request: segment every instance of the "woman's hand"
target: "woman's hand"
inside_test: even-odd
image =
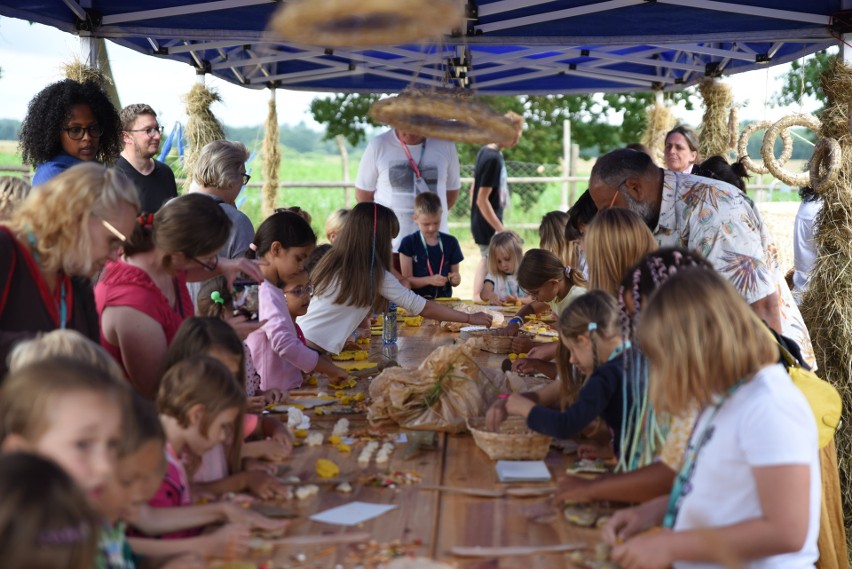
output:
[[[226,278],[229,290],[233,288],[233,284],[240,273],[244,274],[250,279],[258,283],[263,283],[264,277],[259,266],[269,264],[262,261],[255,261],[245,258],[230,259],[224,258],[220,258],[218,264],[221,274]]]
[[[490,327],[494,318],[490,314],[482,312],[478,312],[470,315],[469,323],[472,325],[476,325]]]

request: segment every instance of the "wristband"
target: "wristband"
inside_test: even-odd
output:
[[[519,317],[516,316],[508,320],[509,325],[510,324],[518,324],[519,326],[523,324],[523,320]]]

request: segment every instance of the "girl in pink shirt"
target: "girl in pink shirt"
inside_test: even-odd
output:
[[[335,379],[343,379],[348,375],[327,357],[308,347],[299,337],[282,288],[289,278],[303,272],[304,261],[314,248],[316,237],[309,224],[300,215],[287,211],[279,211],[265,220],[258,229],[248,255],[266,261],[267,265],[261,266],[265,279],[259,288],[259,319],[266,322],[263,327],[249,335],[246,342],[250,350],[252,360],[260,376],[262,390],[278,389],[286,391],[299,387],[303,379],[303,373],[317,371]]]

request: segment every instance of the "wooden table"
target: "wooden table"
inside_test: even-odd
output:
[[[455,546],[553,545],[568,543],[596,543],[599,539],[599,530],[582,529],[565,522],[561,512],[552,506],[550,498],[482,498],[441,491],[422,490],[419,485],[401,487],[395,490],[363,486],[357,482],[372,474],[384,471],[416,471],[422,478],[422,484],[496,489],[503,487],[497,480],[494,464],[475,444],[471,436],[439,434],[437,450],[423,452],[409,461],[402,459],[404,445],[398,445],[385,468],[378,468],[373,460],[368,468],[359,468],[357,460],[361,447],[356,445],[350,453],[341,453],[330,445],[296,448],[290,463],[290,472],[307,482],[316,480],[315,463],[318,458],[330,458],[340,466],[341,478],[353,480],[354,492],[342,494],[327,486],[322,487],[319,496],[294,504],[300,516],[288,530],[287,535],[336,534],[362,530],[369,532],[378,543],[422,541],[416,553],[441,560],[448,560],[464,568],[494,568],[523,567],[531,569],[565,567],[568,563],[566,554],[545,554],[513,558],[468,560],[452,557],[448,551]],[[401,328],[396,359],[403,367],[415,368],[436,348],[453,342],[458,335],[442,331],[436,326],[425,323],[421,328]],[[309,521],[308,516],[354,500],[398,505],[396,509],[363,524],[362,528],[350,528]],[[295,554],[303,552],[308,559],[296,566],[315,567],[358,567],[358,560],[351,546],[297,548],[286,546],[276,550],[274,559],[280,563],[293,563]],[[555,478],[562,477],[569,458],[551,449],[546,462]],[[340,415],[313,418],[312,430],[321,430],[328,436]],[[476,358],[482,366],[499,367],[505,356],[481,352]],[[384,347],[379,337],[370,345],[371,361],[380,361]],[[363,415],[347,415],[353,431],[366,426]]]

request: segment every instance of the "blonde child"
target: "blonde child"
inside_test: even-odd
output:
[[[561,385],[555,382],[538,392],[512,395],[496,404],[497,412],[505,401],[505,413],[525,417],[529,427],[538,432],[563,439],[578,435],[598,417],[602,417],[613,434],[613,446],[616,456],[621,452],[621,442],[631,436],[623,411],[632,407],[632,391],[625,386],[626,377],[625,368],[634,359],[624,351],[631,349],[630,342],[622,339],[618,306],[613,298],[603,291],[592,291],[577,298],[562,312],[558,324],[564,363],[560,370]],[[569,363],[586,379],[579,384],[573,383]],[[560,405],[566,397],[572,405],[560,411]],[[493,426],[496,417],[493,411],[490,418]]]
[[[502,333],[508,335],[516,335],[526,316],[548,311],[560,316],[563,311],[573,300],[586,292],[582,275],[573,268],[565,266],[552,252],[541,249],[531,249],[525,253],[518,269],[519,286],[531,296],[532,302],[523,306],[510,321]],[[516,363],[516,370],[524,373],[534,370],[538,360],[550,361],[554,359],[557,351],[557,342],[534,347],[528,339],[519,336],[513,343],[513,350],[518,353],[527,352],[530,361],[522,360]]]
[[[287,307],[286,299],[281,287],[285,286],[289,277],[303,271],[304,262],[313,249],[316,239],[312,229],[301,217],[290,212],[278,212],[266,219],[258,229],[252,247],[257,257],[268,263],[261,267],[265,279],[259,288],[259,318],[265,322],[261,329],[249,335],[246,342],[261,379],[261,388],[265,390],[276,389],[287,391],[302,385],[303,373],[315,371],[325,374],[333,379],[344,379],[348,375],[327,357],[308,347],[299,334]]]
[[[597,213],[586,229],[584,237],[584,248],[588,265],[590,288],[604,290],[614,295],[617,293],[619,284],[629,268],[635,265],[642,257],[658,248],[657,241],[645,222],[638,214],[624,208],[610,208]]]
[[[329,243],[333,244],[337,238],[341,231],[346,218],[350,211],[350,209],[342,208],[334,211],[327,217],[325,224],[325,233]]]
[[[820,482],[816,427],[810,406],[778,360],[778,346],[736,290],[716,272],[688,269],[678,272],[659,287],[641,313],[636,340],[651,362],[650,393],[654,407],[662,412],[677,413],[694,406],[701,409],[670,495],[657,498],[640,506],[617,512],[603,530],[605,538],[613,546],[612,559],[623,567],[686,567],[701,563],[707,566],[811,567],[818,559],[817,540],[820,510]],[[660,532],[642,533],[660,523],[665,528]]]
[[[464,258],[457,239],[451,235],[439,231],[442,217],[442,205],[438,195],[430,192],[424,192],[416,196],[414,203],[414,211],[413,218],[418,227],[418,231],[404,237],[399,247],[401,274],[408,282],[415,293],[426,298],[453,297],[452,288],[460,284],[459,264]]]
[[[399,230],[399,222],[393,211],[379,204],[364,202],[353,207],[334,246],[322,259],[312,273],[315,295],[306,315],[300,318],[300,324],[309,345],[330,353],[338,353],[359,325],[371,311],[381,312],[390,301],[406,309],[407,313],[433,319],[491,326],[491,316],[483,313],[466,314],[426,299],[405,288],[390,271],[392,267],[392,240]]]
[[[237,421],[233,439],[227,444],[217,445],[202,456],[202,462],[199,468],[193,475],[194,490],[219,495],[229,492],[248,491],[262,498],[268,499],[283,495],[286,490],[275,477],[271,476],[273,469],[264,464],[262,468],[243,469],[243,459],[260,459],[279,461],[286,459],[292,450],[292,439],[287,427],[276,418],[254,414],[245,414]],[[171,366],[194,355],[205,354],[219,361],[243,384],[245,371],[243,346],[236,334],[223,320],[207,317],[194,317],[184,321],[167,353],[167,363]],[[262,441],[243,443],[243,433],[247,436],[258,435],[264,437]]]
[[[0,390],[0,439],[3,452],[27,451],[55,460],[82,489],[92,505],[97,508],[105,486],[114,473],[117,447],[121,436],[122,420],[128,395],[127,386],[92,366],[68,357],[51,357],[15,369],[7,376]]]
[[[533,300],[523,293],[518,283],[518,271],[523,255],[520,238],[515,232],[505,231],[494,234],[488,247],[487,266],[487,272],[484,278],[480,294],[481,301],[497,305],[504,303],[513,304],[517,302],[528,304]]]
[[[0,555],[4,569],[89,569],[93,566],[96,555],[99,520],[76,483],[54,462],[29,453],[13,453],[0,457],[0,495],[4,496],[0,504]]]
[[[126,382],[124,374],[119,364],[99,345],[88,339],[81,333],[75,330],[65,329],[59,329],[42,334],[34,339],[18,343],[9,355],[9,370],[13,371],[31,363],[35,363],[54,356],[70,357],[95,367],[120,383]]]
[[[574,267],[575,261],[571,252],[571,244],[566,238],[566,229],[569,219],[568,213],[556,210],[549,212],[543,216],[538,230],[540,239],[539,248],[551,251],[566,265]]]

